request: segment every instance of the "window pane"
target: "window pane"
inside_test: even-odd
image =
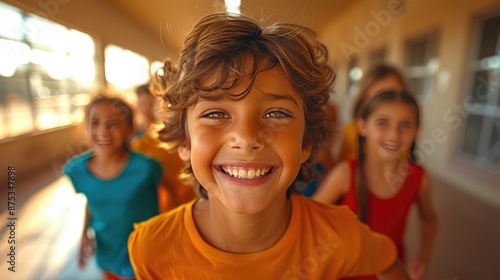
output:
[[[30,16],[26,21],[24,29],[25,33],[30,41],[40,47],[44,47],[55,52],[61,53],[65,53],[67,49],[67,45],[69,44],[68,30],[66,27],[39,17],[34,16]]]
[[[83,121],[84,107],[89,101],[89,93],[95,88],[95,64],[94,59],[95,47],[92,37],[84,33],[77,31],[43,18],[25,13],[15,9],[6,9],[7,6],[0,3],[0,120],[2,124],[0,130],[0,139]],[[5,35],[6,30],[11,33],[20,33],[15,36]]]
[[[10,123],[9,131],[9,136],[14,136],[23,134],[31,132],[33,129],[33,122],[31,106],[29,100],[19,99],[14,96],[7,104],[7,111],[6,113],[9,119]]]
[[[495,163],[498,164],[500,163],[500,117],[498,117],[494,119],[494,123],[490,141],[490,149],[488,155],[490,160]]]
[[[427,40],[423,39],[417,39],[419,40],[415,40],[408,43],[408,48],[407,50],[409,54],[408,59],[408,66],[421,66],[426,64],[427,63],[426,59],[426,55],[427,45],[428,44]]]
[[[28,63],[30,59],[30,48],[27,44],[20,42],[10,40],[0,39],[0,76],[7,77],[12,77],[16,71],[17,67],[20,65]]]
[[[17,9],[9,5],[0,2],[0,36],[6,38],[21,40],[23,36],[22,25],[23,27],[23,21],[21,12]]]
[[[116,46],[111,45],[106,47],[105,54],[105,73],[107,81],[115,86],[128,102],[135,103],[136,97],[134,92],[135,86],[148,82],[150,75],[150,69],[149,62],[145,57],[133,52]]]
[[[382,48],[375,50],[370,53],[370,63],[371,65],[375,65],[383,63],[385,61],[386,53],[386,48]]]
[[[133,86],[147,82],[149,78],[149,61],[144,57],[133,52],[114,46],[107,46],[105,52],[105,65],[106,77],[109,82],[121,88]]]
[[[463,144],[462,151],[476,157],[478,151],[479,139],[481,132],[482,122],[484,117],[480,115],[476,115],[470,114],[467,119],[465,126],[464,140]]]
[[[500,27],[500,15],[495,17],[491,18],[484,21],[482,29],[481,43],[480,46],[479,59],[495,55],[497,51],[497,44],[499,39]]]
[[[486,104],[493,100],[495,92],[493,86],[490,82],[490,71],[477,71],[474,78],[473,85],[473,90],[471,94],[475,103]]]
[[[408,86],[411,92],[418,96],[422,96],[423,92],[424,94],[425,83],[425,79],[421,78],[409,78],[408,81]]]
[[[33,129],[33,119],[27,79],[27,65],[20,65],[14,75],[8,78],[0,76],[0,121],[2,121],[0,132],[0,138],[17,136],[18,135],[31,132]]]

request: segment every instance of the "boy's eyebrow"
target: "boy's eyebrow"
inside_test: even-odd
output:
[[[299,106],[297,102],[292,96],[288,95],[282,95],[273,93],[263,92],[262,93],[266,99],[273,101],[279,101],[283,100],[292,102],[298,109],[299,107]]]

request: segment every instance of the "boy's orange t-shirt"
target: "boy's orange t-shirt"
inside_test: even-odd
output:
[[[396,259],[396,249],[393,242],[386,236],[372,232],[367,226],[359,222],[354,214],[345,206],[326,205],[298,195],[291,195],[292,212],[288,228],[280,240],[270,248],[259,252],[240,254],[222,251],[205,242],[198,231],[193,219],[193,209],[194,201],[144,222],[135,225],[135,229],[129,239],[129,254],[137,279],[267,279],[337,279],[341,277],[380,273],[390,267]]]

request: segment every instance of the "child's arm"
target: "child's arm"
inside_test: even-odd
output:
[[[359,254],[356,267],[345,276],[349,277],[363,275],[377,275],[378,279],[389,280],[408,280],[410,279],[406,270],[402,263],[398,259],[396,247],[394,243],[388,236],[378,233],[372,231],[367,225],[357,221],[359,229],[359,233],[360,241],[359,246],[360,254]]]
[[[388,269],[381,273],[376,276],[380,280],[401,280],[410,279],[404,268],[404,267],[398,259],[388,268]]]
[[[95,254],[95,249],[93,240],[88,236],[89,222],[90,224],[91,214],[89,209],[87,205],[86,207],[85,214],[84,225],[81,238],[80,251],[79,249],[78,263],[80,268],[82,269],[86,266],[87,262],[87,259]]]
[[[333,204],[337,202],[339,198],[343,196],[347,192],[349,188],[350,178],[351,169],[347,161],[343,161],[332,169],[322,181],[318,189],[312,198],[318,201],[330,204]]]
[[[431,197],[431,187],[430,178],[424,174],[420,191],[417,203],[419,216],[421,221],[421,228],[422,242],[420,251],[415,259],[411,264],[409,268],[409,273],[412,279],[421,279],[425,276],[430,255],[437,229],[437,220]]]

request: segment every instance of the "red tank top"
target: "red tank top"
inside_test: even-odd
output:
[[[373,231],[382,233],[390,237],[395,243],[398,249],[398,255],[400,259],[405,260],[403,241],[405,228],[410,207],[418,198],[419,193],[424,170],[419,166],[410,162],[408,175],[398,193],[387,199],[379,198],[369,192],[369,207],[367,212],[366,223]],[[358,206],[356,192],[356,175],[358,164],[357,160],[350,160],[351,172],[350,188],[343,198],[341,203],[347,205],[357,214],[358,212]],[[390,180],[397,180],[396,176],[395,178],[387,178]]]

